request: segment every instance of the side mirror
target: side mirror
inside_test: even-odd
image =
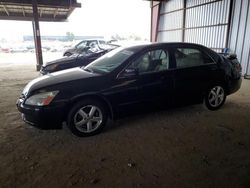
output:
[[[120,75],[119,77],[121,78],[128,77],[133,77],[138,75],[138,70],[134,68],[126,68]]]

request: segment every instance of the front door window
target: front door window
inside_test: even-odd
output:
[[[129,69],[137,69],[139,73],[140,74],[156,72],[167,70],[169,67],[169,56],[168,52],[162,49],[158,49],[156,50],[151,50],[147,52],[146,52],[130,64]]]

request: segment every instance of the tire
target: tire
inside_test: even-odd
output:
[[[204,102],[205,102],[205,106],[210,110],[215,111],[213,110],[217,110],[222,107],[225,102],[226,98],[226,94],[225,90],[223,86],[219,84],[220,85],[215,85],[209,89],[208,90],[205,95]]]
[[[100,102],[96,100],[87,99],[76,103],[69,112],[67,121],[67,125],[73,134],[77,136],[82,137],[92,136],[97,134],[101,132],[106,124],[107,120],[107,113],[105,110],[104,105]]]

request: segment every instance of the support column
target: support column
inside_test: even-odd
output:
[[[235,1],[234,0],[230,0],[229,12],[227,24],[228,24],[227,26],[226,41],[225,48],[229,48],[230,37],[230,33],[232,28],[231,27],[232,21],[233,9]]]
[[[185,42],[185,36],[186,22],[186,7],[187,1],[185,0],[183,0],[183,18],[182,33],[182,42]]]
[[[152,0],[151,3],[151,33],[150,40],[151,42],[155,42],[157,41],[158,29],[159,25],[160,13],[160,2],[156,2]]]
[[[33,16],[34,20],[32,21],[33,29],[34,40],[35,44],[36,58],[37,63],[36,64],[36,70],[39,71],[40,71],[40,69],[43,64],[42,52],[41,43],[40,31],[39,24],[38,15],[37,0],[32,0],[33,12]]]

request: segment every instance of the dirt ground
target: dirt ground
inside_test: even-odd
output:
[[[35,65],[16,65],[0,64],[0,71],[0,187],[98,187],[102,188],[121,187],[179,187],[214,187],[223,188],[250,187],[250,80],[243,80],[243,85],[239,92],[228,97],[226,103],[223,108],[215,112],[209,111],[201,105],[197,105],[129,117],[114,122],[110,122],[103,133],[93,137],[79,138],[72,135],[66,127],[61,130],[39,130],[23,123],[15,105],[16,100],[27,82],[39,75],[35,70]]]

